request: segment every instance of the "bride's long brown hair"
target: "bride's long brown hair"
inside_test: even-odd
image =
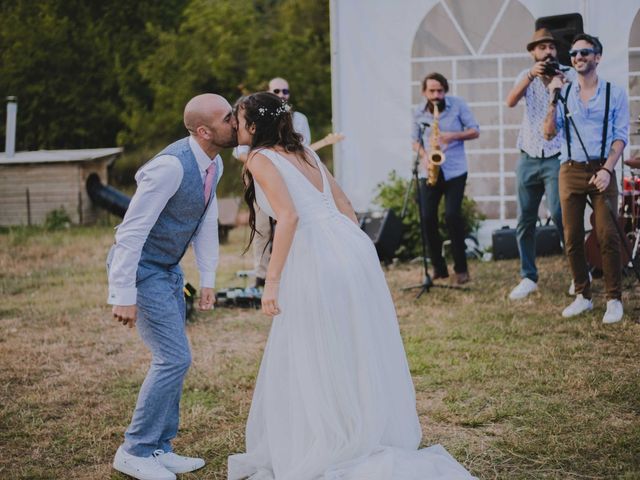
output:
[[[255,126],[255,132],[253,136],[248,157],[254,152],[262,148],[281,147],[285,152],[292,153],[301,161],[307,162],[311,166],[316,166],[308,159],[302,142],[303,137],[293,129],[292,112],[289,105],[277,96],[269,92],[260,92],[238,99],[234,109],[237,120],[240,110],[244,113],[246,129]],[[249,224],[251,231],[249,241],[244,252],[248,250],[256,234],[255,219],[255,185],[253,177],[245,164],[243,171],[243,179],[245,187],[244,198],[249,209]],[[269,235],[273,236],[273,230]]]

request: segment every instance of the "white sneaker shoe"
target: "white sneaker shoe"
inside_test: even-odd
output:
[[[623,306],[621,301],[616,299],[612,299],[607,302],[607,308],[602,320],[604,324],[610,324],[615,323],[621,320],[623,316]]]
[[[592,310],[593,306],[592,301],[583,297],[582,294],[578,294],[573,302],[567,307],[562,311],[562,316],[566,318],[575,316],[580,314],[586,311]]]
[[[146,457],[139,457],[129,454],[120,446],[117,451],[113,463],[113,468],[118,471],[128,475],[139,480],[176,480],[176,475],[163,466],[154,456]]]
[[[204,459],[183,456],[176,454],[173,452],[165,452],[162,450],[156,450],[153,455],[159,463],[160,463],[169,471],[177,474],[186,473],[202,468],[205,464]]]
[[[517,300],[522,299],[526,297],[531,293],[537,290],[537,283],[528,278],[523,278],[517,286],[510,292],[509,297],[512,300]]]
[[[568,292],[568,293],[570,296],[574,296],[575,294],[575,281],[572,279]],[[589,272],[589,282],[592,283],[593,278],[591,272]]]

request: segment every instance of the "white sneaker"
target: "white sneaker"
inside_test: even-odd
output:
[[[139,457],[129,454],[120,446],[117,451],[113,463],[113,468],[118,471],[128,475],[139,480],[176,480],[176,475],[163,466],[154,456],[146,457]]]
[[[205,461],[203,459],[183,456],[170,452],[165,452],[162,450],[156,450],[153,454],[157,461],[161,463],[167,470],[177,474],[190,472],[201,468],[205,465]]]
[[[578,294],[573,302],[567,307],[562,311],[562,316],[566,318],[575,316],[580,314],[586,311],[592,310],[593,306],[592,301],[589,299],[584,298],[582,294]]]
[[[537,283],[528,278],[524,277],[520,282],[510,293],[508,297],[512,300],[517,300],[522,299],[526,297],[531,293],[537,290]]]
[[[570,296],[574,296],[575,294],[575,281],[572,279],[568,292],[568,293]],[[588,273],[589,277],[589,283],[592,283],[593,278],[591,272]]]
[[[607,308],[602,320],[604,324],[610,324],[615,323],[621,320],[623,316],[623,306],[620,300],[612,299],[607,302]]]

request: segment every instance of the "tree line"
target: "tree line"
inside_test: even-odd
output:
[[[308,116],[315,138],[328,131],[331,119],[329,6],[327,1],[300,0],[126,0],[0,0],[0,93],[18,96],[17,150],[92,148],[122,146],[128,151],[151,150],[186,134],[182,122],[182,109],[190,97],[201,92],[217,92],[233,103],[241,95],[266,89],[268,80],[274,76],[283,76],[290,81],[293,105]]]

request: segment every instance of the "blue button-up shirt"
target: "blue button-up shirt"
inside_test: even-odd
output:
[[[572,83],[567,101],[569,111],[584,143],[590,160],[596,160],[600,158],[606,96],[606,81],[599,78],[595,95],[591,98],[585,106],[579,96],[580,88],[578,81]],[[611,84],[609,116],[605,147],[605,159],[608,155],[613,141],[620,140],[627,144],[629,131],[629,110],[626,92],[618,86]],[[565,139],[565,128],[570,128],[571,154],[573,160],[584,163],[587,159],[571,121],[565,126],[564,117],[564,105],[559,101],[556,110],[556,123],[558,133]],[[569,160],[566,140],[562,143],[561,154],[561,163]],[[564,98],[568,86],[564,86],[562,93]]]
[[[445,110],[439,115],[439,127],[442,132],[459,132],[469,129],[475,129],[479,131],[479,126],[467,104],[461,98],[447,95],[445,101]],[[464,145],[464,141],[457,140],[448,144],[444,151],[446,159],[440,167],[445,180],[455,178],[467,172],[467,165]],[[413,111],[412,141],[418,142],[422,123],[426,123],[430,125],[433,123],[433,115],[426,107],[426,99]],[[428,150],[431,127],[426,127],[423,136],[423,144]],[[427,174],[421,164],[421,178]]]

